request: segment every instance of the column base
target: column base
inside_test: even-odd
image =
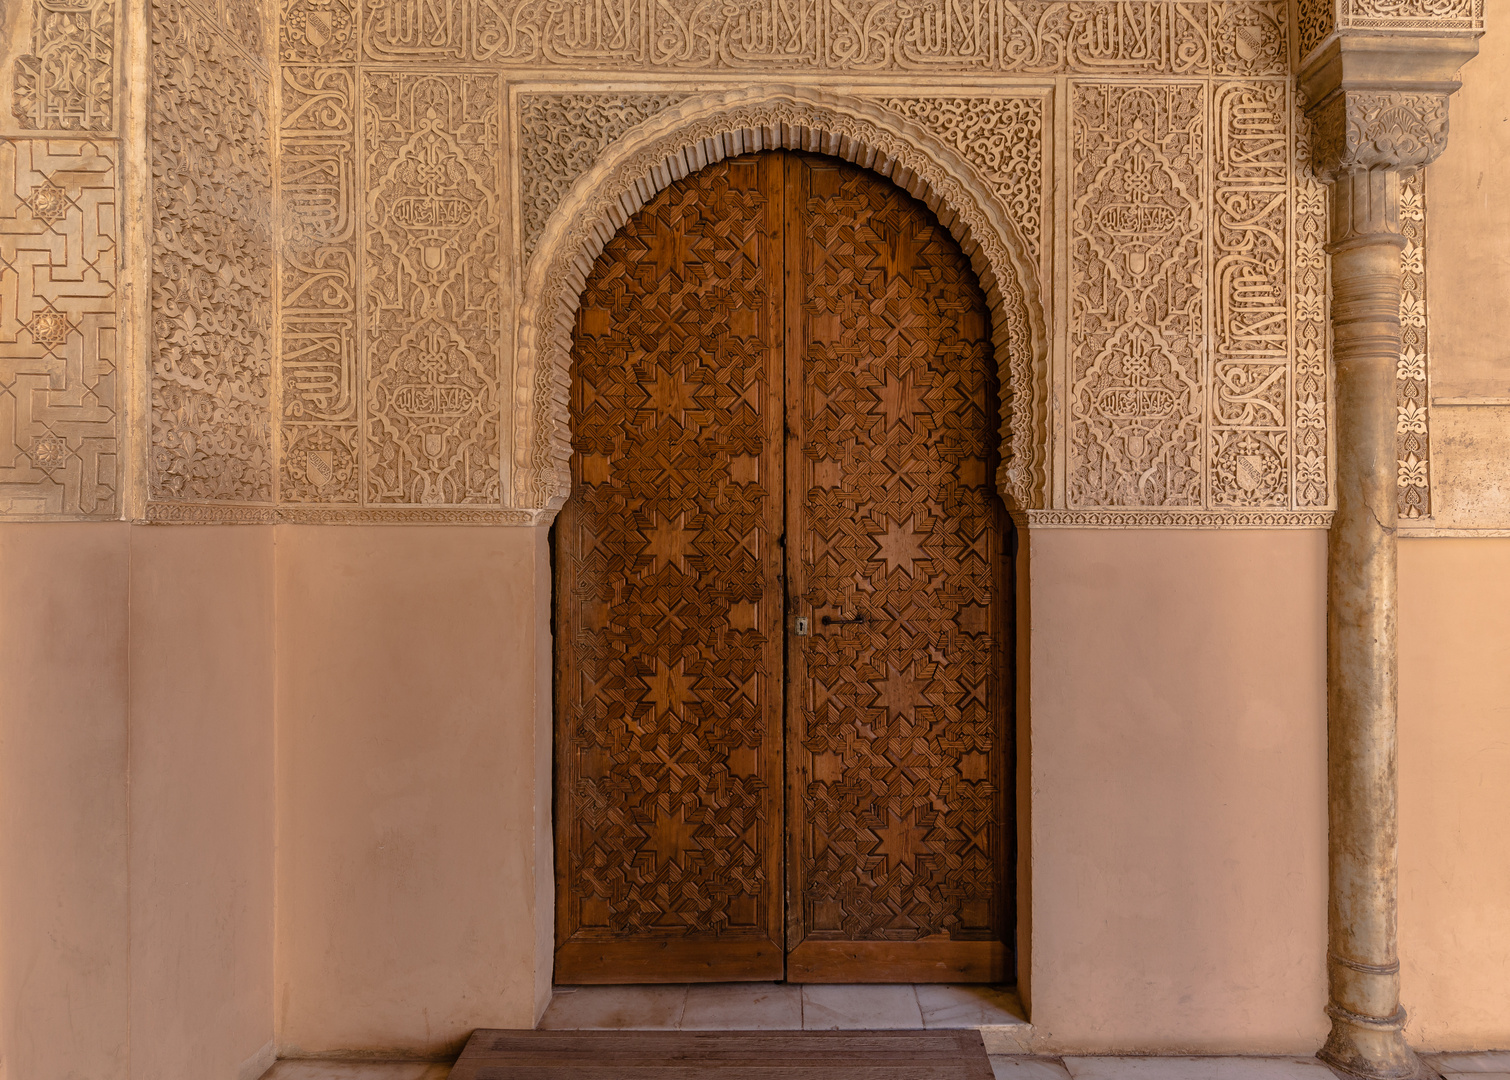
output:
[[[1405,1014],[1402,1007],[1393,1018],[1381,1019],[1352,1013],[1330,1004],[1326,1010],[1332,1019],[1332,1027],[1325,1044],[1316,1056],[1344,1080],[1441,1080],[1440,1074],[1420,1058],[1406,1043],[1403,1037]]]

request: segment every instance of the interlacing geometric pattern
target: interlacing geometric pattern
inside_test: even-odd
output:
[[[808,939],[910,942],[945,933],[955,940],[992,940],[1005,934],[1002,873],[1008,821],[1004,800],[1004,527],[993,486],[997,387],[983,296],[959,247],[924,207],[866,171],[846,164],[805,158],[802,164],[802,369],[788,378],[800,401],[801,455],[789,456],[796,563],[791,580],[798,611],[812,611],[815,634],[794,640],[791,746],[795,776],[807,778],[794,807],[801,855],[792,894],[802,904],[801,927]]]
[[[573,373],[573,496],[558,517],[558,944],[648,937],[714,943],[743,938],[768,943],[778,965],[781,913],[781,709],[780,234],[770,175],[779,161],[722,162],[666,189],[614,237],[598,261],[579,310]],[[556,978],[580,977],[563,954]]]

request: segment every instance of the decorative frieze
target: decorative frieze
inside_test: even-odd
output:
[[[0,139],[0,517],[113,517],[119,512],[117,434],[118,387],[117,292],[119,231],[115,145],[112,140]]]
[[[1425,214],[1426,184],[1424,171],[1418,170],[1402,180],[1400,213],[1402,233],[1407,241],[1401,256],[1402,280],[1400,313],[1402,342],[1396,377],[1397,405],[1397,445],[1399,500],[1398,513],[1401,518],[1418,518],[1431,516],[1427,306],[1425,254],[1426,226]]]
[[[736,6],[689,0],[366,0],[360,13],[363,58],[378,63],[486,64],[500,67],[683,72],[749,71],[765,74],[802,72],[1035,73],[1131,71],[1174,75],[1283,74],[1287,63],[1283,30],[1288,16],[1281,0],[1084,0],[922,0],[758,0]],[[333,0],[331,27],[348,25],[351,15]],[[302,16],[311,0],[287,0]]]

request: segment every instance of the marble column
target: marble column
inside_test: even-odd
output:
[[[1308,57],[1299,79],[1312,125],[1315,166],[1330,185],[1331,310],[1335,387],[1337,507],[1328,541],[1328,781],[1329,785],[1328,1038],[1318,1056],[1342,1076],[1386,1080],[1434,1076],[1405,1042],[1397,941],[1398,847],[1396,621],[1397,512],[1396,373],[1401,344],[1400,186],[1403,175],[1432,161],[1447,145],[1447,97],[1458,87],[1457,68],[1476,51],[1476,38],[1468,35],[1437,39],[1337,33]]]
[[[1400,351],[1400,255],[1405,243],[1399,228],[1399,170],[1393,167],[1342,171],[1332,185],[1332,297],[1337,437],[1337,509],[1329,536],[1328,584],[1329,932],[1328,966],[1331,1031],[1320,1057],[1336,1068],[1361,1076],[1403,1078],[1420,1075],[1420,1063],[1404,1041],[1396,931],[1397,859],[1396,704],[1396,533],[1395,370]]]

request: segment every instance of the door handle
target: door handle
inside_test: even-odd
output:
[[[865,614],[861,612],[850,618],[834,618],[828,615],[822,616],[821,623],[826,626],[835,625],[863,624],[868,621]]]

